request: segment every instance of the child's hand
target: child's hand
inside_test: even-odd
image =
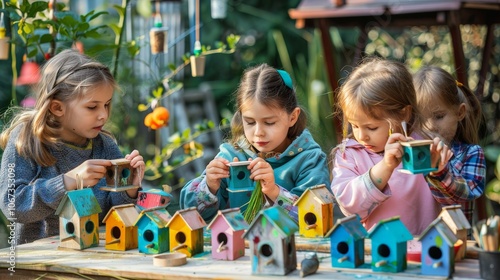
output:
[[[430,173],[438,173],[443,170],[453,155],[453,153],[447,145],[438,137],[437,137],[433,139],[433,143],[430,148],[431,154],[431,167],[435,167],[439,170]]]
[[[229,164],[229,161],[223,158],[215,158],[207,165],[206,170],[206,179],[207,185],[210,191],[215,195],[220,187],[221,179],[229,177],[229,166],[226,164]]]
[[[251,173],[250,175],[250,179],[261,182],[262,191],[270,200],[274,201],[278,197],[280,190],[278,186],[275,183],[274,171],[270,164],[261,158],[256,158],[252,160],[251,161],[248,167]]]
[[[384,162],[387,167],[392,171],[401,163],[404,152],[403,146],[401,145],[400,141],[406,141],[410,140],[403,135],[399,133],[393,133],[388,139],[385,146],[384,157]]]
[[[133,150],[131,153],[126,155],[125,159],[132,161],[130,163],[131,167],[136,168],[136,169],[138,173],[133,182],[134,186],[141,186],[142,182],[142,180],[144,177],[145,168],[145,164],[142,157],[137,150]],[[127,190],[127,194],[132,198],[136,198],[137,196],[138,189],[136,188],[134,189]]]
[[[77,180],[80,180],[82,184],[82,187],[91,187],[95,185],[105,176],[106,172],[106,167],[111,165],[111,160],[95,159],[87,160],[77,167],[63,175],[63,179],[66,190],[77,190]]]

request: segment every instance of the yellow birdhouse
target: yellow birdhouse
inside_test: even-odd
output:
[[[105,241],[105,249],[112,250],[124,251],[138,248],[138,230],[136,225],[135,227],[135,222],[138,218],[139,215],[134,204],[127,204],[125,205],[119,205],[111,208],[103,220],[106,225]]]
[[[305,237],[324,237],[333,226],[333,217],[334,199],[333,195],[326,186],[327,185],[322,184],[307,189],[293,205],[298,207],[298,212],[299,234]]]
[[[169,229],[170,249],[171,252],[177,252],[184,253],[187,257],[191,257],[199,253],[203,252],[204,239],[203,238],[203,229],[206,225],[206,223],[198,212],[195,207],[192,207],[187,209],[177,211],[167,224]]]

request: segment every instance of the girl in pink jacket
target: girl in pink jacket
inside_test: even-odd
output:
[[[346,215],[358,214],[367,230],[383,219],[398,216],[414,236],[419,235],[437,217],[441,210],[440,204],[435,200],[423,175],[398,172],[402,167],[403,147],[399,141],[428,138],[428,134],[423,131],[421,116],[417,108],[416,97],[411,75],[403,63],[373,58],[367,60],[355,69],[340,88],[337,101],[344,119],[344,140],[332,151],[333,161],[332,183],[331,187],[341,211]],[[442,170],[451,156],[451,150],[436,137],[431,146],[431,166]],[[403,129],[403,121],[406,125],[406,134]]]

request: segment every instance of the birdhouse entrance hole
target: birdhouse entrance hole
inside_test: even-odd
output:
[[[178,232],[175,237],[176,241],[180,244],[182,244],[186,242],[186,235],[182,232]]]
[[[307,225],[312,225],[316,224],[317,220],[316,215],[313,213],[310,212],[304,215],[304,220]]]
[[[273,252],[272,247],[270,245],[266,244],[264,244],[263,246],[262,244],[260,251],[261,255],[262,255],[266,257],[268,257],[272,256]]]
[[[337,245],[337,250],[340,254],[344,254],[348,253],[349,249],[349,244],[348,246],[347,242],[339,242]]]
[[[74,224],[72,222],[68,222],[65,227],[66,232],[69,234],[74,234],[75,230]]]
[[[94,223],[91,221],[87,221],[85,224],[85,229],[87,233],[91,233],[93,232],[95,227],[94,228]]]
[[[221,232],[221,233],[218,234],[217,239],[218,243],[221,244],[227,244],[228,240],[228,239],[226,234]]]
[[[115,226],[111,229],[111,236],[116,239],[119,239],[121,235],[121,231],[119,227]]]
[[[130,169],[126,168],[125,167],[122,171],[122,177],[123,179],[127,179],[130,175],[131,173]]]
[[[247,174],[243,171],[239,171],[236,177],[240,180],[241,180],[245,179],[246,175]]]
[[[154,239],[154,233],[150,230],[145,230],[143,234],[143,238],[148,242],[152,242]]]
[[[385,258],[389,257],[390,253],[390,249],[388,245],[383,244],[379,246],[377,251],[379,255]]]
[[[433,246],[429,248],[428,253],[431,258],[437,260],[441,259],[442,255],[442,253],[441,249],[435,246]]]

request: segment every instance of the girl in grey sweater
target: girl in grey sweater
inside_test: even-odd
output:
[[[86,56],[73,50],[65,50],[47,61],[42,70],[41,80],[38,85],[35,108],[20,111],[0,136],[0,148],[4,149],[0,170],[0,197],[4,199],[0,207],[7,218],[15,225],[16,237],[9,240],[10,245],[14,242],[21,244],[45,237],[59,234],[59,219],[54,213],[66,192],[77,189],[77,176],[84,187],[91,187],[102,209],[99,219],[101,221],[112,206],[127,203],[135,203],[138,189],[131,189],[124,192],[110,192],[99,189],[106,185],[105,179],[106,167],[111,165],[110,160],[123,157],[114,139],[103,127],[109,116],[112,97],[117,85],[108,68]],[[144,160],[137,150],[125,156],[139,172],[133,185],[140,185],[144,170]]]

